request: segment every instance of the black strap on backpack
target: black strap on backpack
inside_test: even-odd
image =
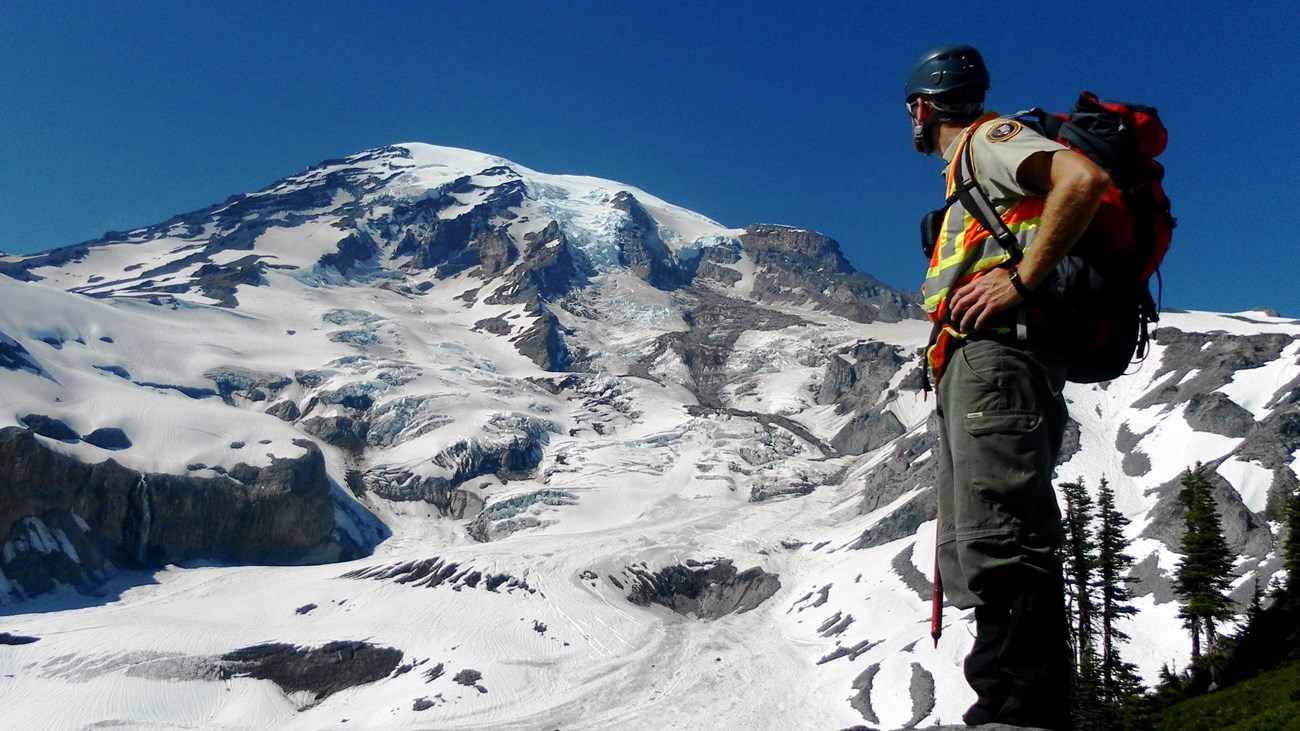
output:
[[[964,144],[963,151],[957,167],[957,181],[955,191],[945,200],[945,209],[960,200],[964,209],[970,213],[1010,255],[1013,263],[1020,260],[1022,253],[1015,235],[1011,232],[997,212],[996,208],[987,194],[974,178],[973,155],[971,141],[969,138]]]

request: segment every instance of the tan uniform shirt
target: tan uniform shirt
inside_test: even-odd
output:
[[[1002,209],[1029,195],[1043,195],[1042,191],[1026,191],[1015,178],[1019,167],[1030,155],[1039,152],[1056,152],[1067,148],[1055,141],[1046,138],[1015,120],[1004,117],[999,117],[982,124],[971,137],[974,174],[994,205]],[[959,136],[944,152],[944,160],[951,163],[963,137]]]

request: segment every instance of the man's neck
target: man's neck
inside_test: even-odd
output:
[[[942,123],[937,130],[937,151],[941,154],[948,149],[952,142],[958,138],[965,130],[967,125],[963,124],[949,123]]]

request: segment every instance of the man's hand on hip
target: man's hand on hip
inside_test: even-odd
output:
[[[1008,270],[1001,268],[995,268],[978,278],[959,287],[954,293],[950,301],[951,321],[957,324],[960,331],[967,333],[980,331],[993,315],[1016,306],[1024,300],[1011,283]]]

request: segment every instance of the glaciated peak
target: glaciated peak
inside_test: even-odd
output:
[[[497,168],[518,169],[517,165],[511,161],[501,157],[466,149],[415,142],[398,144],[386,149],[393,150],[404,150],[408,156],[410,164],[419,168],[436,168],[440,167],[454,169],[463,174],[473,174]]]

